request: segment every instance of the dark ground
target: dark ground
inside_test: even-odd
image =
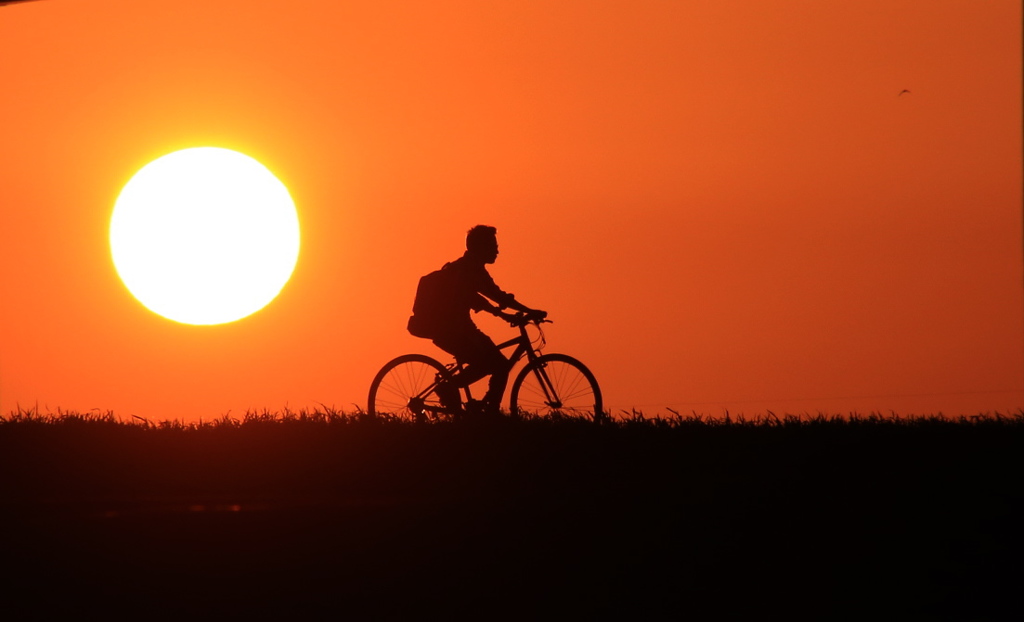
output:
[[[1024,619],[1024,417],[1001,421],[828,422],[781,425],[635,424],[599,426],[583,422],[514,421],[420,426],[358,419],[267,421],[193,429],[161,429],[73,419],[0,423],[1,612],[84,614],[92,610],[119,618],[205,618],[299,615],[306,618],[641,619]]]

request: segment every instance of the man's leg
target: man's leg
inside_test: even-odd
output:
[[[511,368],[510,361],[506,358],[492,341],[488,338],[489,349],[481,348],[481,357],[486,356],[486,366],[490,371],[490,376],[488,388],[483,400],[489,409],[495,412],[499,410],[500,404],[506,388]]]
[[[455,380],[458,387],[468,386],[488,375],[491,375],[487,392],[483,401],[491,408],[497,411],[506,386],[510,370],[509,362],[489,337],[477,329],[456,334],[446,335],[433,340],[438,347],[454,355],[465,367]]]
[[[459,389],[466,385],[463,381],[465,366],[463,372],[453,377],[451,382],[443,382],[438,384],[436,391],[442,405],[446,410],[454,412],[461,409],[461,397]],[[455,357],[458,362],[465,364],[465,356],[469,350],[468,341],[464,332],[451,332],[431,340],[436,346]]]

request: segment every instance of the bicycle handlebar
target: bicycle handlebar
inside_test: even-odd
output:
[[[549,320],[544,317],[537,317],[533,315],[522,312],[516,312],[512,318],[504,317],[512,327],[520,327],[532,323],[539,325],[543,323],[552,323],[552,320]]]

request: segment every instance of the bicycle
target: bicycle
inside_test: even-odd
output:
[[[604,417],[601,391],[593,374],[583,363],[568,355],[552,353],[540,354],[546,343],[541,324],[551,322],[545,319],[531,319],[520,312],[508,323],[519,330],[520,335],[497,345],[500,350],[516,347],[509,358],[512,368],[525,356],[527,360],[511,385],[509,413],[514,416],[529,414],[548,416],[556,415],[583,416],[598,420]],[[460,399],[463,393],[465,397],[458,409],[445,409],[435,389],[442,382],[449,382],[464,366],[458,361],[444,365],[430,356],[419,354],[407,354],[396,358],[384,365],[371,382],[368,401],[368,415],[387,414],[420,422],[461,417],[464,411],[462,406],[472,400],[470,387],[461,387]],[[529,325],[536,326],[538,337],[532,340],[527,331]]]

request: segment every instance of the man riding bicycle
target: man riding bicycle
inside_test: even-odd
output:
[[[497,413],[509,377],[510,363],[491,339],[476,327],[468,311],[485,311],[508,321],[514,320],[515,315],[502,311],[507,307],[525,313],[532,319],[544,319],[546,312],[529,308],[516,300],[513,295],[502,290],[496,285],[486,269],[486,264],[494,263],[499,253],[495,227],[478,225],[467,231],[466,250],[462,257],[446,264],[439,270],[423,277],[420,281],[408,330],[414,336],[431,339],[435,345],[454,356],[465,367],[450,382],[439,385],[437,391],[443,406],[452,412],[460,408],[459,388],[468,386],[490,374],[488,389],[483,399],[471,407],[488,413]]]

